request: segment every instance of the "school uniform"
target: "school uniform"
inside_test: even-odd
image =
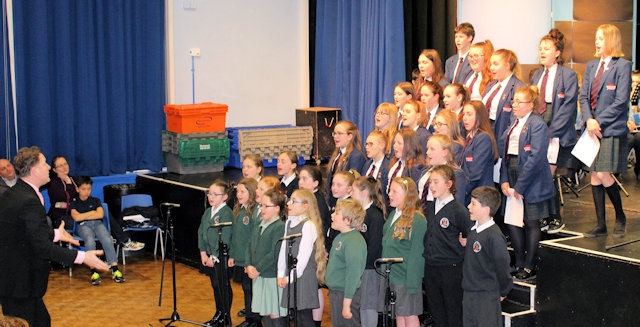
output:
[[[570,68],[557,64],[550,68],[556,73],[548,77],[547,85],[545,93],[545,111],[541,115],[549,128],[550,138],[559,138],[560,147],[559,156],[557,163],[558,166],[569,167],[574,167],[571,151],[577,140],[575,129],[575,122],[577,111],[578,85],[577,74]],[[531,85],[536,85],[540,88],[545,71],[545,67],[540,67],[534,74],[531,80]],[[534,108],[534,112],[538,112],[539,108]]]
[[[325,232],[324,230],[325,249],[327,254],[330,254],[331,247],[334,239],[339,233],[340,232],[330,227],[331,225],[331,217],[335,211],[335,205],[329,208],[329,227]],[[345,199],[352,197],[348,195],[341,199]],[[336,199],[336,203],[340,200],[340,199]]]
[[[381,276],[375,271],[375,260],[382,256],[382,240],[383,228],[385,221],[382,210],[372,204],[365,208],[366,211],[363,225],[360,231],[367,245],[367,255],[365,269],[362,276],[362,282],[360,288],[361,296],[360,300],[361,322],[363,326],[375,325],[375,321],[377,321],[378,316],[377,312],[380,287],[379,286],[382,280]]]
[[[327,235],[327,231],[331,228],[331,211],[327,204],[326,200],[322,193],[318,189],[313,192],[317,202],[321,220],[322,224],[323,235]],[[326,249],[329,249],[330,243],[326,245]]]
[[[473,138],[468,136],[467,142],[463,149],[462,160],[459,164],[461,168],[465,173],[467,178],[468,183],[466,189],[465,204],[470,203],[470,195],[472,190],[480,186],[494,186],[493,177],[494,157],[492,143],[489,134],[478,130]]]
[[[524,196],[525,201],[525,205],[536,203],[551,199],[555,194],[555,188],[553,184],[547,157],[549,141],[549,132],[547,127],[541,117],[532,113],[522,118],[526,120],[519,134],[516,157],[511,156],[510,160],[503,160],[501,165],[500,176],[500,184],[507,182],[520,194]],[[498,149],[502,151],[501,154],[505,159],[508,155],[506,147],[506,143],[509,129],[500,138],[498,144]],[[517,169],[517,180],[514,184],[512,178],[510,181],[508,170],[510,165],[516,165]],[[524,218],[532,219],[546,218],[541,216]],[[516,132],[515,128],[511,135]]]
[[[316,275],[317,266],[315,260],[315,242],[317,238],[316,227],[307,217],[296,217],[290,216],[285,225],[285,231],[284,236],[301,233],[302,237],[298,238],[292,243],[291,254],[294,258],[297,258],[297,291],[294,295],[292,281],[293,274],[289,274],[289,283],[284,290],[280,305],[286,308],[293,307],[294,296],[297,294],[297,310],[303,310],[319,308],[318,289],[318,281]],[[287,277],[287,254],[289,250],[287,242],[282,242],[278,259],[278,276],[283,277]]]
[[[218,209],[212,211],[212,207],[208,207],[203,214],[197,233],[198,237],[198,248],[200,252],[206,252],[207,255],[215,255],[221,262],[225,258],[220,258],[219,251],[218,232],[218,228],[210,228],[211,225],[227,222],[233,222],[233,214],[231,210],[224,202]],[[201,271],[205,274],[209,276],[214,295],[217,311],[224,311],[222,305],[226,302],[222,299],[227,296],[227,309],[231,308],[233,296],[232,290],[229,279],[223,282],[225,284],[220,286],[219,276],[222,272],[223,267],[227,267],[225,262],[224,266],[220,261],[212,267],[201,266]],[[221,238],[224,243],[231,247],[232,237],[232,229],[225,226],[222,230]],[[226,292],[225,296],[221,293]]]
[[[631,80],[631,63],[623,58],[613,57],[605,65],[595,108],[591,107],[591,98],[590,94],[597,70],[599,69],[600,59],[588,61],[579,98],[583,121],[590,119],[596,119],[600,125],[602,135],[600,151],[594,163],[589,169],[592,171],[622,173],[626,171],[626,136],[628,132],[627,122],[628,118],[628,108]]]
[[[396,308],[396,314],[400,316],[409,316],[422,314],[423,308],[423,304],[421,291],[424,271],[424,258],[422,254],[424,250],[424,246],[423,239],[427,229],[427,223],[425,217],[419,212],[415,212],[411,231],[406,231],[406,235],[404,239],[399,239],[393,238],[394,230],[400,218],[394,219],[397,211],[393,210],[390,214],[383,227],[382,250],[382,257],[387,258],[396,258],[401,257],[404,259],[403,263],[392,264],[389,279],[390,287],[395,290],[397,295]],[[384,291],[381,295],[380,309],[384,306]]]
[[[290,176],[287,178],[283,177],[280,182],[281,189],[283,193],[287,198],[288,199],[290,198],[293,192],[299,188],[298,184],[299,180],[298,176],[294,172],[294,174]]]
[[[433,166],[429,166],[424,169],[420,178],[417,184],[418,189],[421,207],[425,209],[426,203],[434,200],[433,196],[431,193],[430,189],[426,188],[428,179],[430,174],[430,170],[434,167]],[[457,167],[450,166],[454,171],[456,178],[456,190],[455,197],[456,201],[465,206],[465,197],[468,183],[466,175],[463,170]],[[427,194],[424,194],[426,190]]]
[[[471,71],[468,76],[464,84],[469,90],[469,96],[471,100],[482,100],[483,95],[480,90],[480,88],[482,81],[482,73],[480,72]]]
[[[432,133],[424,127],[423,126],[419,126],[414,129],[418,135],[420,142],[424,152],[426,153],[428,139],[432,136]]]
[[[444,108],[437,106],[436,108],[430,109],[432,110],[427,109],[427,115],[428,119],[425,127],[432,135],[435,131],[434,126],[433,127],[433,122],[438,113]]]
[[[481,225],[475,224],[468,233],[467,244],[464,255],[462,284],[463,294],[463,317],[465,326],[502,326],[500,297],[506,297],[513,287],[513,280],[510,274],[510,258],[507,248],[506,240],[500,229],[493,220]]]
[[[326,269],[326,284],[329,290],[329,295],[332,317],[331,317],[333,325],[338,326],[360,326],[360,292],[356,292],[360,289],[361,280],[365,267],[367,255],[367,245],[361,233],[356,228],[348,232],[341,233],[334,239]],[[343,299],[352,299],[351,310],[353,316],[350,320],[342,318]]]
[[[483,99],[483,102],[490,113],[490,119],[496,136],[501,135],[510,126],[512,115],[512,107],[511,103],[517,89],[526,85],[512,74],[511,76],[504,81],[500,82],[495,80],[487,85]],[[490,96],[494,91],[497,84],[500,84],[501,89],[493,99],[492,103],[497,104],[494,106],[486,102],[488,101]]]
[[[424,275],[426,295],[429,311],[436,326],[462,326],[462,298],[463,292],[461,287],[462,275],[462,264],[464,257],[464,248],[459,241],[460,232],[465,239],[472,224],[466,207],[454,199],[452,194],[442,200],[436,199],[427,203],[425,213],[428,228],[424,237],[424,248],[423,257],[425,258]]]
[[[253,297],[250,305],[251,311],[263,316],[272,314],[282,316],[287,315],[287,309],[280,306],[280,299],[282,299],[283,289],[277,286],[277,256],[280,249],[278,240],[284,233],[284,223],[279,217],[269,223],[263,221],[252,229],[246,251],[247,266],[253,266],[260,273],[259,277],[253,280]]]
[[[248,265],[247,254],[249,243],[246,239],[251,237],[253,229],[261,223],[258,214],[259,205],[254,205],[252,210],[249,211],[245,205],[242,205],[236,216],[232,228],[232,237],[231,246],[229,250],[229,258],[234,259],[234,280],[241,283],[242,289],[244,294],[245,316],[247,320],[260,320],[259,316],[251,311],[252,295],[252,286],[253,282],[243,269]]]
[[[445,76],[447,80],[451,83],[456,83],[463,84],[473,72],[470,66],[468,58],[468,50],[463,59],[462,65],[458,74],[455,81],[453,80],[460,60],[460,54],[456,54],[448,58],[445,62]]]
[[[458,142],[454,141],[452,143],[452,151],[454,155],[455,161],[456,162],[461,162],[462,158],[463,158],[462,155],[464,146]]]
[[[380,182],[383,190],[387,189],[389,174],[389,168],[390,160],[388,157],[384,156],[382,160],[375,165],[375,169],[373,172],[373,177]],[[361,176],[369,176],[374,163],[373,159],[368,159],[363,165],[360,171]]]
[[[335,164],[337,168],[335,172],[332,172],[331,169],[333,162],[328,163],[327,186],[327,190],[329,195],[328,200],[329,207],[335,206],[336,200],[332,195],[331,186],[334,173],[338,171],[347,171],[351,169],[354,169],[358,171],[361,169],[366,159],[365,155],[359,150],[354,147],[350,155],[347,156],[343,153],[337,160],[341,161]]]
[[[536,250],[539,245],[540,235],[540,225],[537,220],[550,217],[553,197],[556,191],[552,178],[547,158],[549,139],[548,128],[540,116],[531,112],[521,118],[516,118],[513,125],[503,134],[499,141],[498,146],[502,150],[503,160],[501,165],[500,184],[508,182],[511,188],[523,196],[524,207],[523,222],[524,226],[508,224],[515,260],[515,266],[520,270],[529,268],[530,272],[519,271],[516,277],[520,279],[527,279],[535,269]]]

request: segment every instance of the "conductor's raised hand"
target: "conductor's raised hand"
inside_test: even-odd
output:
[[[103,261],[99,258],[100,255],[104,255],[102,250],[92,250],[85,253],[85,257],[83,263],[84,264],[89,267],[97,270],[103,272],[107,272],[109,268],[109,266]]]
[[[66,231],[65,226],[64,220],[62,220],[59,227],[58,228],[59,233],[60,241],[69,243],[75,246],[79,246],[80,245],[79,240],[74,239],[73,236]]]

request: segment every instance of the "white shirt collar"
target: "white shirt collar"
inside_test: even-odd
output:
[[[296,174],[295,173],[288,177],[283,177],[281,180],[281,182],[287,186],[296,178]]]
[[[474,226],[472,226],[471,230],[476,230],[477,233],[480,233],[485,230],[494,225],[495,223],[492,217],[490,220],[481,225],[478,225],[478,221],[475,222]]]

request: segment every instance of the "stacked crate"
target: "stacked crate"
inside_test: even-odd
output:
[[[230,147],[225,128],[226,114],[229,108],[225,105],[206,102],[201,104],[183,105],[166,105],[164,110],[167,115],[167,130],[162,132],[162,149],[167,168],[171,172],[182,174],[191,174],[223,171],[225,162],[229,159]]]
[[[228,137],[230,141],[230,154],[228,166],[238,168],[242,168],[242,158],[249,154],[256,154],[262,157],[265,167],[271,167],[276,166],[278,155],[285,151],[294,151],[299,157],[298,164],[303,164],[310,158],[313,145],[313,129],[309,126],[273,125],[273,126],[239,127],[227,128]]]

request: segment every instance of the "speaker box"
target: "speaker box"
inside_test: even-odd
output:
[[[296,126],[311,126],[313,130],[313,147],[311,157],[311,159],[316,161],[318,164],[323,160],[327,161],[330,157],[335,147],[332,134],[334,126],[341,118],[341,108],[314,107],[309,108],[300,108],[296,109]]]

